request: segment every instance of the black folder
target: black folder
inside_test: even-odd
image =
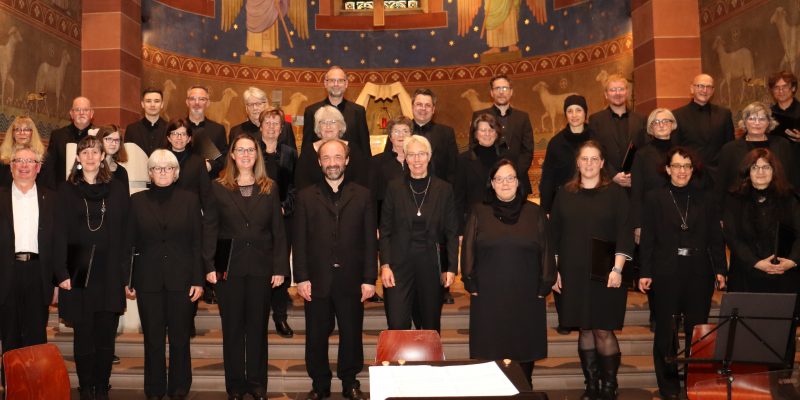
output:
[[[87,288],[91,274],[95,252],[96,245],[78,244],[69,244],[67,250],[67,267],[71,282],[72,288]]]
[[[596,238],[592,238],[591,250],[592,252],[590,278],[601,283],[607,283],[609,274],[614,265],[616,253],[616,243]],[[626,261],[623,270],[621,287],[635,288],[635,278],[634,269],[630,262]]]
[[[196,153],[205,159],[212,161],[217,159],[222,156],[221,152],[210,139],[206,135],[202,135],[199,137],[195,136],[194,139],[197,140],[193,142],[193,148]]]
[[[226,278],[229,271],[230,262],[231,258],[231,254],[233,246],[233,239],[218,239],[217,242],[216,251],[215,255],[214,262],[215,269],[218,274],[222,274],[223,278]]]
[[[622,163],[620,167],[620,170],[625,173],[629,173],[631,171],[634,157],[637,149],[633,142],[630,142],[628,146]]]
[[[134,290],[134,283],[133,279],[134,271],[139,254],[136,250],[136,248],[132,246],[131,250],[130,265],[128,281],[127,285],[129,289]]]
[[[796,239],[796,233],[792,227],[781,223],[777,224],[774,253],[777,257],[788,258],[791,254],[792,248]]]

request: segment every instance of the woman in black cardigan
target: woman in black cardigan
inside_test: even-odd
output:
[[[176,187],[175,182],[178,178],[180,170],[178,162],[173,153],[159,148],[150,155],[148,162],[149,174],[152,184],[149,190],[136,193],[132,196],[128,224],[128,244],[135,248],[136,258],[131,272],[133,288],[127,288],[128,298],[136,298],[144,335],[145,355],[145,378],[144,391],[148,399],[159,399],[166,395],[173,399],[182,399],[186,397],[191,386],[190,326],[193,314],[193,304],[201,297],[205,270],[202,259],[201,211],[197,194]],[[165,337],[168,333],[169,340],[169,376],[167,376],[165,353]]]
[[[680,314],[684,315],[683,324],[687,345],[691,345],[693,326],[707,322],[715,280],[720,289],[724,288],[727,269],[718,208],[710,191],[690,182],[697,178],[697,156],[692,155],[686,148],[678,147],[668,151],[667,159],[661,164],[669,178],[667,185],[651,190],[645,195],[644,210],[642,217],[640,249],[641,259],[639,287],[643,294],[655,287],[653,298],[655,304],[656,326],[653,353],[654,362],[660,394],[665,399],[678,399],[680,388],[677,363],[667,363],[666,358],[676,356],[676,349],[673,315]]]
[[[432,154],[428,140],[418,135],[414,135],[405,141],[404,148],[409,174],[405,179],[394,180],[390,183],[383,203],[380,230],[380,243],[381,279],[383,283],[388,329],[411,329],[412,315],[418,315],[420,319],[414,318],[418,329],[440,330],[441,302],[440,286],[449,287],[453,282],[457,269],[458,240],[457,236],[458,222],[451,185],[429,174],[428,167]],[[445,252],[449,268],[446,272],[440,272],[440,252]]]
[[[267,177],[263,161],[257,144],[250,134],[242,133],[231,141],[228,161],[220,177],[212,183],[213,204],[208,210],[210,229],[208,238],[220,238],[216,242],[208,240],[206,246],[221,252],[220,242],[230,240],[230,253],[228,257],[214,257],[225,260],[226,265],[216,265],[217,270],[226,269],[224,274],[209,272],[206,277],[211,283],[216,283],[223,331],[223,349],[226,389],[230,399],[242,399],[245,392],[257,399],[265,399],[267,386],[267,328],[272,290],[281,285],[289,274],[289,267],[286,238],[277,185]]]
[[[77,157],[66,183],[59,191],[59,202],[62,208],[57,225],[66,239],[68,265],[56,266],[55,270],[59,285],[59,315],[74,328],[74,355],[80,388],[81,399],[108,399],[109,381],[114,350],[114,342],[119,316],[125,308],[126,265],[129,261],[123,246],[130,201],[127,186],[113,178],[106,162],[101,139],[88,135],[77,144]]]

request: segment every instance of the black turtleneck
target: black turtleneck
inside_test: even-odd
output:
[[[154,199],[160,204],[165,203],[171,196],[174,190],[174,184],[169,185],[165,187],[158,186],[154,184],[150,186],[149,192]]]
[[[486,147],[478,144],[473,147],[474,153],[483,166],[488,170],[496,163],[499,157],[497,149],[494,145],[489,147]]]
[[[673,147],[673,143],[671,138],[666,139],[662,139],[653,137],[650,142],[660,153],[665,155]]]
[[[185,162],[190,156],[191,155],[191,151],[187,148],[186,148],[182,151],[175,151],[174,149],[170,149],[170,150],[176,157],[178,161],[180,166],[183,167]]]
[[[513,199],[509,201],[503,201],[496,197],[493,200],[491,204],[494,215],[498,220],[505,224],[511,225],[517,222],[524,203],[523,197],[518,195]]]

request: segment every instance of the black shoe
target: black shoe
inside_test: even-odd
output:
[[[618,388],[617,375],[621,360],[621,353],[608,356],[598,355],[598,364],[601,381],[600,395],[603,400],[616,400],[618,396]]]
[[[217,304],[217,301],[216,297],[215,292],[213,289],[209,289],[204,292],[203,297],[203,301],[207,304]]]
[[[292,338],[294,334],[293,330],[288,324],[286,320],[281,321],[275,321],[275,325],[276,331],[278,335],[284,338]]]
[[[592,400],[597,399],[599,395],[600,381],[598,366],[597,353],[595,349],[589,350],[585,350],[579,349],[578,351],[582,369],[585,379],[585,390],[579,399],[584,400]]]
[[[109,400],[109,391],[111,387],[109,386],[96,386],[95,389],[95,400]]]
[[[667,395],[661,394],[661,398],[664,400],[678,400],[680,399],[680,395],[678,394],[665,394]]]
[[[354,387],[349,389],[342,392],[343,397],[353,400],[366,400],[367,398],[360,389],[359,387]]]
[[[316,390],[310,390],[304,399],[309,400],[321,400],[326,399],[330,397],[330,391],[322,392],[314,391]]]
[[[169,396],[171,400],[184,400],[186,399],[186,395],[172,395],[174,396]]]
[[[163,396],[147,396],[147,400],[162,400]]]
[[[117,365],[121,363],[120,359],[117,355],[113,355],[112,358],[112,363],[113,365]]]
[[[445,292],[444,292],[442,296],[442,303],[445,304],[454,304],[454,299],[452,295],[449,291]]]
[[[228,394],[228,400],[243,400],[244,398],[245,397],[241,394]]]
[[[383,303],[384,301],[384,300],[381,296],[376,293],[372,295],[372,297],[368,299],[369,302],[376,303]]]
[[[567,335],[571,333],[571,329],[560,325],[556,328],[557,333],[561,335]]]

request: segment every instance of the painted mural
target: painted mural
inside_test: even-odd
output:
[[[43,137],[48,138],[51,130],[67,123],[68,110],[72,99],[80,93],[80,2],[57,0],[22,2],[18,1],[0,0],[0,69],[0,131],[4,132],[15,116],[26,114],[32,117]]]

